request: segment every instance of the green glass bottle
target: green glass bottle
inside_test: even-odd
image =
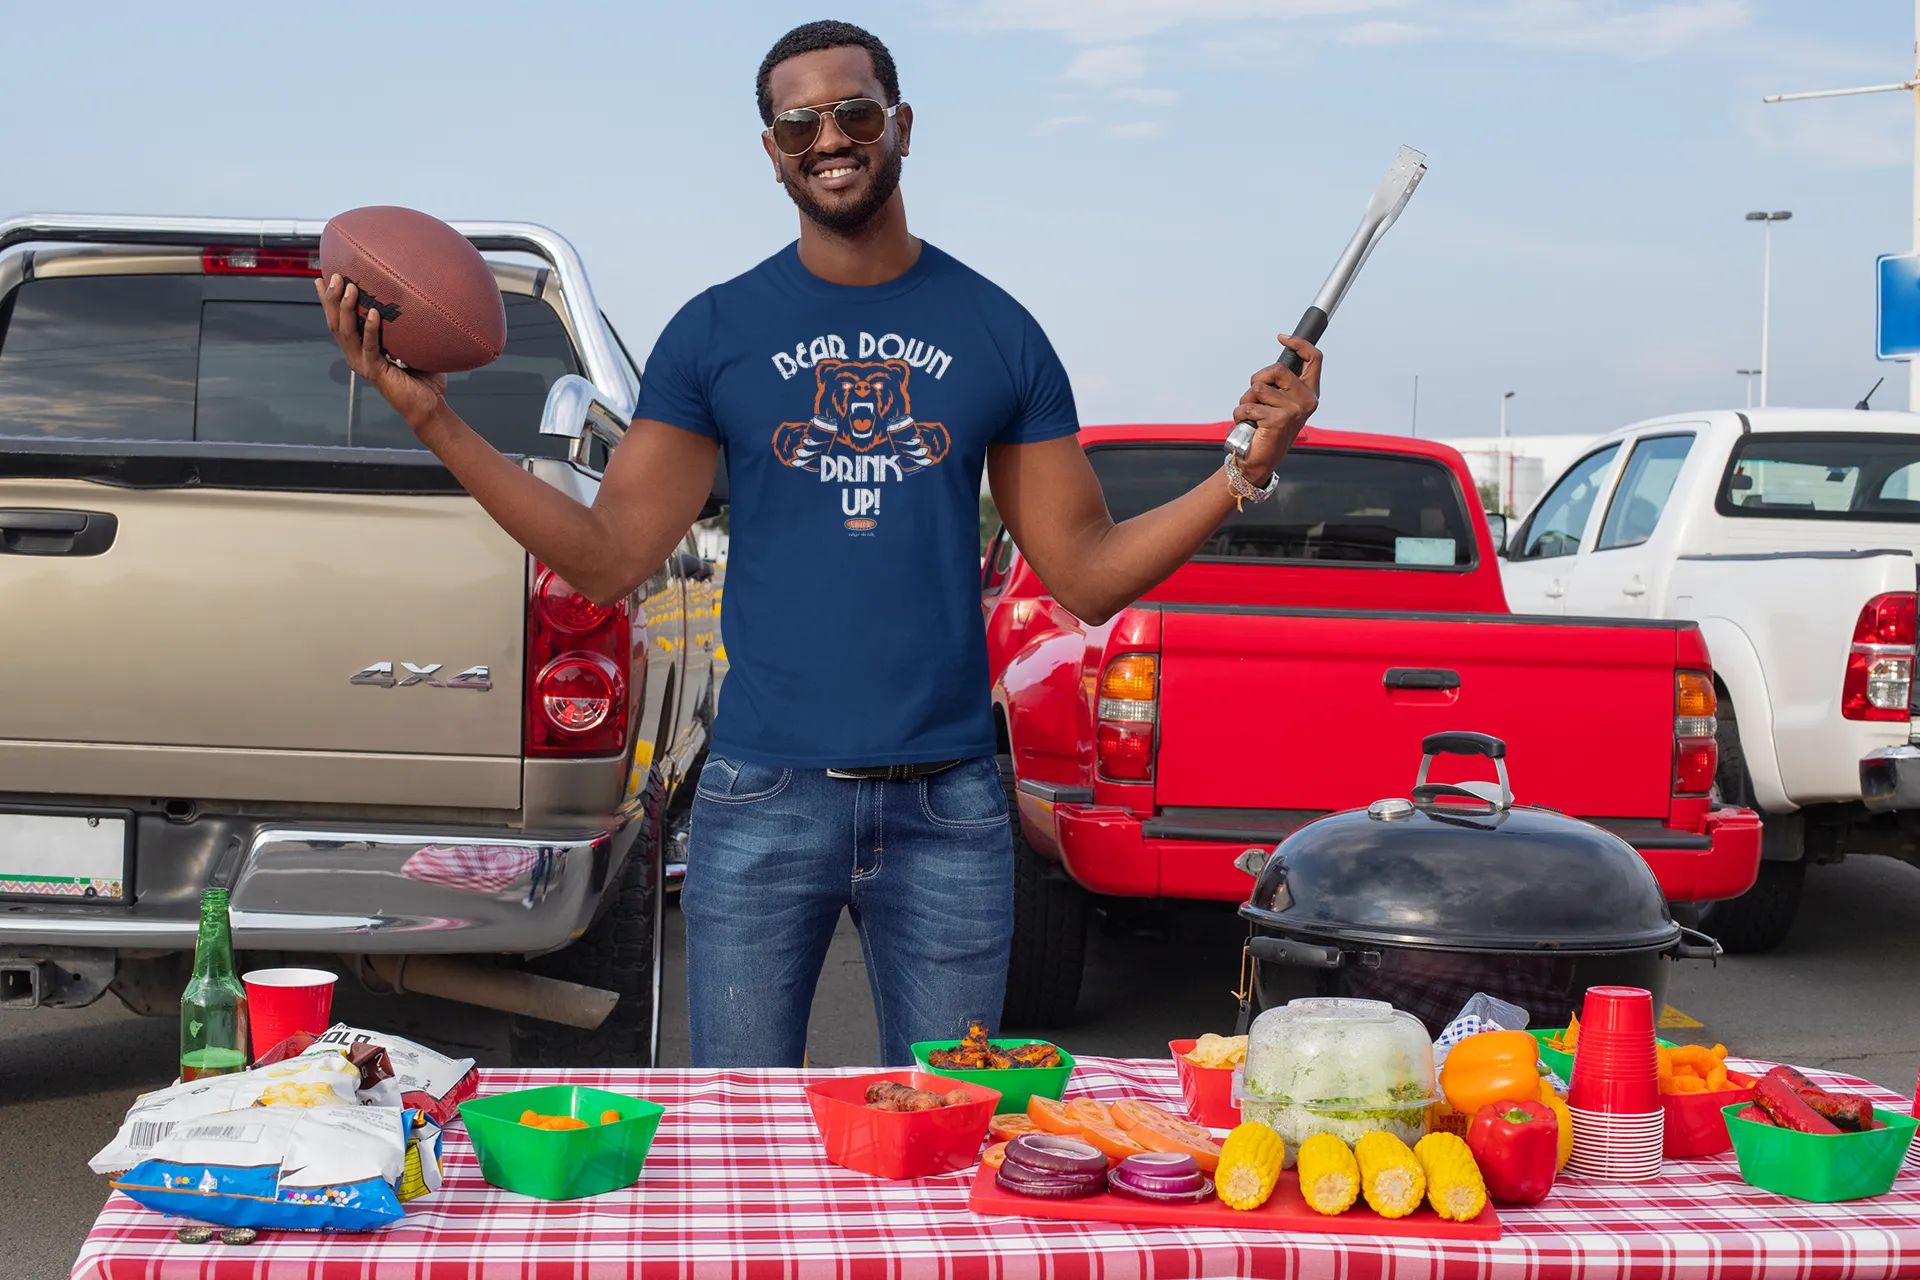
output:
[[[202,894],[202,912],[192,975],[181,1000],[181,1080],[187,1081],[245,1070],[249,1059],[248,1003],[245,990],[236,973],[229,925],[228,890],[208,887]]]

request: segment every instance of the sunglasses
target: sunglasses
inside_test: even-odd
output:
[[[823,131],[826,113],[832,115],[839,130],[848,141],[857,145],[869,145],[878,141],[884,134],[887,122],[899,110],[899,105],[885,106],[870,98],[861,97],[841,101],[826,108],[802,107],[780,113],[766,132],[781,153],[790,157],[803,155],[814,146]]]

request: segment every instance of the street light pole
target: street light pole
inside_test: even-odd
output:
[[[1787,220],[1792,217],[1791,211],[1762,212],[1747,212],[1746,220],[1763,222],[1765,226],[1763,261],[1763,296],[1762,345],[1759,376],[1760,380],[1760,407],[1766,407],[1769,402],[1768,389],[1770,370],[1770,287],[1771,229],[1774,222]]]
[[[1907,82],[1835,90],[1764,96],[1763,103],[1769,103],[1900,91],[1912,94],[1914,109],[1913,174],[1913,251],[1920,254],[1920,0],[1915,0],[1915,32],[1913,74]],[[1909,411],[1920,412],[1920,373],[1909,360]],[[1762,404],[1765,404],[1765,377],[1762,373]],[[1762,364],[1764,369],[1766,362],[1763,354]]]
[[[1507,402],[1514,397],[1515,392],[1510,390],[1503,393],[1499,403],[1499,434],[1502,439],[1507,438]]]
[[[1744,377],[1746,390],[1746,407],[1750,409],[1753,405],[1753,378],[1759,376],[1760,370],[1756,369],[1738,369],[1735,374]]]

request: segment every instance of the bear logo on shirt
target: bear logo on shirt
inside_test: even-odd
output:
[[[815,363],[816,391],[812,415],[807,421],[781,423],[772,437],[774,451],[784,465],[821,473],[822,478],[857,482],[884,478],[889,471],[896,477],[939,464],[949,452],[952,437],[942,424],[917,421],[912,415],[908,387],[911,368],[907,360],[852,361],[829,358]]]

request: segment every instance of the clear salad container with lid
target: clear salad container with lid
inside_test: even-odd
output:
[[[1244,1120],[1259,1120],[1276,1130],[1286,1142],[1286,1164],[1290,1168],[1300,1143],[1317,1132],[1332,1133],[1350,1145],[1369,1130],[1392,1132],[1411,1145],[1425,1133],[1428,1106],[1437,1099],[1431,1044],[1421,1020],[1382,1001],[1340,998],[1301,998],[1261,1014],[1251,1025],[1247,1055],[1236,1088]]]

